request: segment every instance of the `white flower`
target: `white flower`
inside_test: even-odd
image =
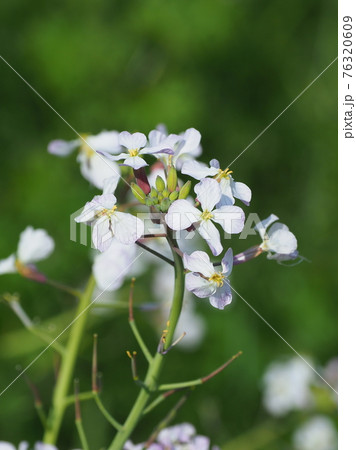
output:
[[[98,254],[95,258],[93,266],[93,273],[98,287],[102,290],[109,291],[113,291],[120,288],[129,272],[132,272],[133,267],[132,266],[136,256],[137,250],[137,246],[121,244],[118,240],[114,239],[109,247],[105,252]]]
[[[44,229],[35,229],[31,226],[29,226],[20,234],[20,238],[16,254],[11,255],[5,259],[0,261],[0,274],[20,272],[24,271],[28,265],[35,263],[47,258],[53,251],[55,246],[54,241]]]
[[[41,442],[36,442],[33,448],[35,450],[57,450],[57,447],[54,446],[50,444],[45,444]],[[17,450],[15,446],[12,444],[8,442],[2,441],[0,441],[0,450]],[[18,450],[27,450],[29,449],[29,445],[26,441],[21,441],[18,447]]]
[[[279,223],[275,223],[279,218],[272,213],[268,218],[258,223],[255,227],[263,241],[260,246],[261,250],[267,252],[267,259],[275,259],[279,261],[283,261],[297,258],[298,254],[297,247],[297,240],[293,233],[291,233],[286,225]],[[267,229],[272,223],[274,223],[269,229],[267,233]]]
[[[92,240],[95,248],[103,252],[109,248],[114,237],[120,242],[127,245],[134,243],[137,239],[141,237],[144,232],[144,225],[142,221],[136,217],[130,214],[117,211],[116,198],[113,194],[96,195],[91,202],[86,203],[82,212],[79,216],[75,218],[75,222],[83,222],[93,226],[92,233]]]
[[[199,233],[207,242],[214,256],[221,254],[223,249],[220,239],[220,235],[218,230],[213,223],[213,221],[220,224],[227,233],[232,234],[236,234],[242,231],[244,224],[244,213],[242,209],[236,206],[228,205],[223,206],[214,210],[215,205],[220,202],[222,193],[219,183],[215,179],[205,178],[195,186],[198,201],[201,203],[202,211],[193,206],[186,200],[177,200],[172,203],[165,218],[167,225],[174,230],[184,230],[193,225]]]
[[[200,180],[206,177],[214,177],[220,184],[222,192],[222,196],[220,201],[218,207],[225,205],[233,205],[235,201],[234,198],[241,200],[244,204],[249,205],[251,200],[251,190],[246,184],[239,182],[235,182],[231,175],[232,171],[228,168],[224,170],[220,169],[220,164],[216,159],[212,159],[209,167],[204,164],[194,160],[185,162],[182,167],[181,172],[190,176],[198,180]]]
[[[104,131],[96,135],[83,136],[83,139],[78,139],[70,141],[58,140],[51,141],[48,146],[49,153],[59,156],[67,156],[79,147],[79,153],[77,159],[80,164],[81,172],[84,178],[99,189],[103,188],[105,179],[117,174],[119,177],[120,173],[118,165],[101,154],[96,153],[99,152],[112,153],[117,152],[120,147],[119,140],[119,133],[116,131]]]
[[[295,409],[300,410],[308,408],[312,403],[312,393],[310,387],[316,377],[311,368],[298,356],[286,362],[276,362],[271,364],[268,368],[263,378],[264,391],[263,394],[263,402],[265,407],[269,413],[275,416],[282,416]]]
[[[337,433],[334,424],[328,417],[320,415],[312,418],[298,429],[293,436],[293,443],[296,450],[337,450]]]
[[[209,297],[210,304],[218,309],[222,309],[232,301],[232,296],[230,286],[227,278],[231,273],[233,265],[233,255],[231,247],[227,251],[221,263],[222,270],[218,272],[211,262],[207,253],[200,251],[196,251],[189,255],[184,253],[183,258],[185,268],[192,271],[186,275],[186,288],[198,297],[203,298]]]
[[[126,131],[124,131],[119,134],[119,144],[127,150],[114,156],[103,152],[102,154],[112,160],[117,161],[123,161],[122,165],[126,165],[138,170],[140,168],[148,165],[144,159],[139,155],[152,154],[173,154],[173,150],[167,147],[171,139],[163,139],[159,141],[155,141],[156,145],[150,147],[146,146],[147,140],[145,135],[137,132],[132,134]]]

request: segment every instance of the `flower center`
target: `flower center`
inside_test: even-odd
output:
[[[221,272],[216,272],[207,280],[210,281],[211,281],[217,284],[219,286],[217,287],[222,287],[224,283],[224,281],[223,281],[225,277]]]
[[[226,170],[218,169],[218,173],[214,178],[219,182],[224,178],[228,179],[233,172],[228,168],[224,169]]]
[[[87,158],[92,158],[90,157],[94,156],[95,152],[89,145],[85,140],[87,139],[88,135],[82,135],[82,143],[80,147],[80,151],[85,154]]]
[[[139,153],[139,149],[137,148],[135,149],[128,149],[128,152],[131,157],[135,157],[138,156]]]
[[[205,221],[207,221],[213,218],[213,214],[210,211],[206,210],[201,214],[201,219]]]
[[[117,209],[117,206],[115,205],[114,204],[113,208],[109,209],[104,208],[95,215],[98,217],[100,217],[107,216],[109,219]]]

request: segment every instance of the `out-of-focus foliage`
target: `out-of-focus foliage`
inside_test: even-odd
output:
[[[1,3],[1,55],[79,132],[100,132],[103,128],[147,132],[163,121],[172,133],[194,127],[201,131],[205,162],[216,156],[226,166],[332,61],[337,53],[336,30],[337,5],[330,1],[243,1],[239,0],[121,1],[52,2],[15,0]],[[336,354],[336,210],[336,66],[332,66],[281,118],[230,166],[237,180],[245,182],[253,191],[252,204],[246,211],[257,212],[262,219],[273,212],[298,236],[300,253],[310,260],[290,269],[262,257],[235,269],[232,285],[295,349],[323,363]],[[83,286],[91,268],[87,248],[69,240],[69,217],[97,192],[81,177],[74,157],[61,159],[48,154],[45,147],[52,138],[76,138],[71,129],[0,60],[1,92],[1,173],[0,258],[8,256],[16,247],[19,234],[28,224],[46,229],[56,240],[55,254],[40,266],[49,276],[75,286]],[[208,332],[202,347],[191,354],[176,350],[171,353],[165,369],[164,381],[191,379],[208,373],[240,349],[244,355],[216,378],[194,392],[178,414],[178,421],[191,421],[201,434],[210,435],[214,443],[223,445],[262,422],[266,416],[261,406],[260,379],[268,363],[292,350],[236,295],[233,304],[222,312],[211,308],[207,301],[197,300],[199,313],[205,317]],[[80,379],[82,390],[90,389],[91,334],[99,333],[100,369],[103,373],[103,401],[119,420],[123,420],[138,391],[132,382],[125,350],[136,348],[125,313],[92,317],[75,372]],[[19,292],[28,314],[48,324],[52,333],[60,332],[70,319],[73,300],[49,287],[38,285],[12,274],[0,278],[0,292]],[[13,441],[41,439],[41,428],[32,403],[31,393],[21,378],[0,397],[0,439]],[[0,391],[16,376],[16,365],[26,366],[43,348],[43,344],[27,334],[5,304],[0,304],[1,341]],[[83,404],[83,420],[94,449],[109,442],[114,432],[90,402]],[[53,353],[49,349],[27,372],[40,389],[46,408],[49,402],[53,383]],[[138,427],[134,440],[143,441],[174,402],[172,398]],[[79,446],[73,420],[75,412],[69,407],[59,445],[61,449]],[[145,319],[146,311],[136,317],[151,346],[156,346],[156,335]],[[147,301],[148,277],[137,283],[136,300]],[[245,242],[236,238],[231,244],[237,252],[259,241],[256,235]],[[139,357],[139,370],[143,373],[145,361]],[[273,442],[271,448],[282,448],[284,444]],[[124,299],[128,292],[125,287],[119,295]]]

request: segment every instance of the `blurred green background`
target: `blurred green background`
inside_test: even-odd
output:
[[[225,166],[233,159],[336,57],[337,2],[316,0],[281,1],[181,0],[57,2],[16,0],[1,3],[1,55],[79,132],[99,133],[103,128],[147,132],[163,121],[172,133],[195,127],[202,133],[203,160],[218,157]],[[336,256],[337,246],[336,192],[337,68],[334,64],[287,112],[230,167],[236,178],[252,188],[252,204],[245,211],[257,212],[262,219],[273,212],[297,235],[300,253],[311,260],[289,269],[263,257],[235,269],[232,285],[296,349],[323,364],[337,352]],[[51,277],[74,286],[83,286],[91,268],[87,248],[69,240],[69,216],[98,192],[82,178],[74,156],[61,159],[47,154],[47,143],[54,138],[75,139],[69,127],[0,60],[1,92],[0,118],[1,170],[0,260],[16,250],[19,233],[28,225],[47,229],[56,241],[55,253],[39,266]],[[223,445],[263,422],[267,416],[261,405],[260,379],[267,365],[276,358],[293,354],[289,347],[238,298],[224,311],[213,310],[205,301],[198,302],[198,310],[207,323],[207,338],[196,352],[172,351],[163,381],[191,379],[208,373],[240,349],[244,355],[215,379],[195,391],[176,417],[176,422],[191,421],[201,434],[210,435],[214,444]],[[101,317],[93,316],[83,342],[76,370],[83,391],[90,388],[91,333],[99,332],[100,369],[103,373],[103,401],[119,420],[123,420],[138,391],[132,382],[125,350],[136,348],[124,313]],[[73,298],[14,275],[0,277],[0,292],[19,292],[28,314],[58,333],[72,317]],[[33,442],[41,438],[41,427],[33,407],[32,397],[23,379],[19,379],[0,397],[0,440]],[[17,375],[16,365],[24,367],[43,349],[43,344],[25,332],[6,304],[0,303],[0,391]],[[94,449],[107,445],[114,433],[91,402],[83,404],[83,419]],[[48,407],[54,380],[52,351],[47,351],[28,371],[30,377],[40,388],[44,404]],[[177,399],[172,399],[152,413],[133,436],[136,442],[144,440]],[[63,450],[79,446],[72,407],[68,411],[58,446]],[[136,318],[153,349],[156,344],[156,336],[142,313]],[[237,252],[259,241],[254,236],[246,243],[235,238],[232,245]],[[137,283],[137,297],[147,296],[144,283]],[[283,442],[275,443],[270,448],[287,448]]]

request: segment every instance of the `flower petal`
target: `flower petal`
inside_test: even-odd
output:
[[[18,258],[23,264],[27,264],[37,262],[46,258],[53,252],[55,245],[53,238],[49,236],[47,232],[43,229],[34,229],[33,227],[29,226],[21,233],[17,251]]]
[[[111,245],[114,234],[109,218],[107,216],[103,216],[98,219],[94,223],[92,230],[92,240],[94,247],[100,251],[100,252],[104,252],[109,249],[110,245]]]
[[[249,206],[251,199],[252,195],[251,190],[246,184],[239,182],[235,182],[231,180],[231,188],[233,196],[241,201],[248,206]]]
[[[0,261],[0,275],[5,274],[12,273],[16,273],[17,271],[15,263],[16,259],[15,254],[13,254],[8,257],[8,258],[1,260]]]
[[[220,186],[222,193],[222,195],[220,200],[216,207],[220,209],[221,206],[232,205],[235,203],[234,195],[233,197],[231,186],[232,183],[231,178],[222,178],[220,181]]]
[[[143,221],[132,215],[127,213],[115,212],[111,217],[111,222],[114,233],[116,239],[123,244],[127,245],[132,244],[138,240],[144,233],[144,225]]]
[[[211,160],[210,161],[210,166],[216,168],[216,169],[220,169],[220,164],[218,160],[217,159],[213,159]]]
[[[186,130],[182,136],[183,141],[182,142],[178,151],[177,152],[180,156],[186,153],[191,153],[196,151],[200,144],[201,136],[200,132],[193,128],[191,128]]]
[[[293,233],[285,229],[281,228],[274,231],[275,232],[268,231],[269,238],[267,243],[269,250],[273,251],[279,254],[290,254],[296,251],[297,247],[297,240]]]
[[[212,294],[209,298],[209,300],[212,306],[221,310],[225,308],[228,304],[230,304],[232,300],[232,296],[230,287],[226,281],[225,281],[222,287],[219,287],[214,294]]]
[[[66,156],[73,152],[75,148],[79,146],[80,145],[80,141],[81,140],[78,139],[70,141],[60,140],[54,140],[49,143],[48,148],[48,152],[55,155],[60,156]]]
[[[255,225],[255,229],[257,230],[260,235],[262,239],[264,239],[268,226],[272,224],[274,222],[278,220],[278,218],[276,215],[272,214],[270,216],[260,222]]]
[[[128,149],[138,149],[142,148],[146,145],[147,141],[146,136],[142,133],[137,133],[137,132],[132,134],[126,131],[124,131],[119,134],[119,144],[127,148]]]
[[[173,230],[183,230],[189,227],[194,223],[198,222],[201,215],[201,212],[186,200],[181,199],[173,202],[168,211],[165,217],[165,220],[168,226]]]
[[[103,182],[103,193],[104,195],[109,194],[114,194],[115,191],[117,187],[120,177],[120,176],[115,175],[108,178],[105,178]]]
[[[202,251],[195,251],[190,255],[184,253],[183,256],[184,267],[189,270],[193,272],[197,272],[207,277],[209,277],[215,273],[214,267],[207,253]]]
[[[214,215],[212,220],[220,224],[225,231],[230,234],[236,234],[241,232],[244,226],[245,215],[243,211],[240,207],[236,206],[222,206],[222,207],[214,211]]]
[[[134,156],[136,157],[127,157],[124,161],[123,165],[129,166],[133,168],[134,169],[140,169],[141,167],[148,166],[144,159],[138,156]]]
[[[194,160],[189,160],[191,161],[186,161],[182,166],[181,173],[184,174],[188,175],[198,180],[200,180],[206,177],[213,176],[217,174],[219,170],[213,167],[208,167],[208,166],[204,164]]]
[[[225,276],[229,276],[231,273],[233,266],[233,253],[232,248],[229,248],[225,254],[223,258],[221,263],[222,267],[222,272]]]
[[[197,297],[201,298],[205,298],[210,296],[216,291],[216,287],[215,283],[212,283],[202,277],[196,273],[191,272],[186,275],[185,279],[185,283],[186,289],[194,293]]]
[[[221,244],[219,231],[211,221],[202,222],[197,230],[201,236],[205,239],[211,250],[214,256],[218,255],[224,250]]]
[[[208,211],[212,211],[215,205],[220,201],[222,193],[219,184],[216,180],[209,178],[205,178],[195,186],[194,190],[197,194],[197,198],[201,204],[203,211],[207,210]]]
[[[120,148],[119,137],[120,133],[116,131],[102,131],[100,134],[94,135],[89,136],[85,139],[89,146],[96,151],[99,151],[111,153],[117,153]]]
[[[111,177],[116,174],[118,178],[120,175],[120,170],[117,164],[111,160],[101,155],[94,153],[89,158],[84,154],[80,154],[78,158],[80,162],[80,169],[83,176],[86,179],[92,184],[98,188],[103,190],[104,184],[104,180]]]

